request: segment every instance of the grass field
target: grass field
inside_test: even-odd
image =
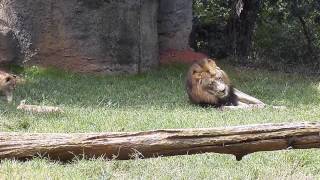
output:
[[[299,74],[287,74],[257,70],[242,69],[229,66],[223,66],[238,89],[256,97],[271,105],[284,105],[289,107],[285,110],[277,110],[268,108],[259,110],[220,111],[210,108],[203,108],[189,104],[184,88],[185,74],[188,67],[180,65],[168,66],[157,70],[139,75],[129,76],[97,76],[73,74],[50,69],[29,68],[21,72],[28,82],[16,90],[14,105],[0,104],[0,130],[10,132],[92,132],[115,131],[141,131],[164,128],[189,128],[212,127],[277,122],[315,121],[320,119],[320,78],[304,76]],[[320,150],[295,150],[293,151],[265,152],[248,155],[243,160],[238,162],[231,155],[208,154],[125,161],[108,161],[100,159],[92,160],[75,159],[69,163],[60,163],[38,158],[31,161],[23,162],[7,160],[0,162],[0,179],[320,179]],[[28,103],[43,105],[54,105],[64,108],[65,114],[47,115],[41,115],[21,112],[16,110],[16,106],[22,99],[26,99]]]

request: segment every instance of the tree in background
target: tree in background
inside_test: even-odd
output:
[[[303,66],[311,68],[316,71],[319,69],[320,37],[320,26],[319,21],[320,15],[319,6],[319,2],[314,0],[304,1],[298,1],[294,0],[292,1],[274,0],[272,1],[265,1],[257,22],[257,26],[254,39],[254,43],[255,45],[254,50],[256,62],[277,66],[284,64],[288,67],[295,67],[303,65]]]
[[[320,48],[320,1],[316,0],[311,0],[301,1],[295,0],[289,1],[281,0],[231,0],[227,1],[221,0],[194,0],[194,30],[191,37],[192,46],[197,50],[206,52],[211,56],[219,58],[227,58],[242,64],[251,64],[267,66],[273,68],[277,68],[281,67],[286,68],[306,66],[318,71],[320,62],[319,58]],[[241,14],[237,15],[237,9],[240,1],[243,3]]]
[[[248,58],[250,58],[250,54],[252,46],[252,41],[255,27],[261,2],[258,0],[236,0],[231,2],[231,11],[229,15],[228,22],[226,29],[228,33],[227,35],[228,41],[227,40],[230,49],[233,56],[237,62],[243,64],[247,62]],[[239,10],[240,7],[243,10]]]
[[[194,14],[193,25],[193,29],[190,40],[191,41],[191,45],[195,50],[204,52],[214,57],[223,58],[227,57],[231,50],[227,48],[227,44],[225,43],[227,40],[225,29],[227,25],[228,19],[230,12],[230,2],[222,0],[194,0],[193,3]]]

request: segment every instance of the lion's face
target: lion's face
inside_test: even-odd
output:
[[[219,71],[217,68],[217,72],[214,74],[204,73],[200,76],[202,77],[198,82],[200,87],[205,91],[206,91],[211,94],[218,97],[219,98],[223,98],[227,96],[229,91],[229,86],[225,81],[223,74],[220,69]]]
[[[191,101],[198,103],[205,103],[214,104],[218,102],[219,100],[224,98],[228,96],[230,91],[230,81],[228,77],[224,71],[219,68],[213,60],[209,59],[204,59],[199,61],[192,65],[188,73],[187,86],[187,91]]]

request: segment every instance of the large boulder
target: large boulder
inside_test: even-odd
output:
[[[15,39],[18,44],[21,51],[20,61],[29,64],[38,64],[44,66],[53,66],[65,69],[81,72],[91,72],[107,74],[122,73],[135,73],[146,70],[158,64],[158,36],[157,28],[158,0],[2,0],[0,5],[0,32],[7,28],[11,32],[13,37],[8,38]],[[0,45],[3,38],[0,34]]]

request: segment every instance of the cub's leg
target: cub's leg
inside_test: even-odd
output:
[[[8,103],[12,103],[13,99],[13,90],[8,90],[4,92],[4,94],[6,97]]]

